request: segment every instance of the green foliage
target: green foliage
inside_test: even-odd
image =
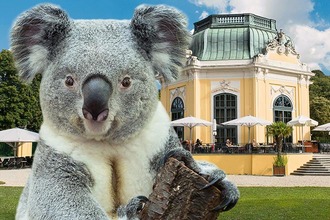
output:
[[[273,164],[274,166],[281,167],[286,166],[286,165],[288,162],[288,158],[285,156],[277,154],[274,158]]]
[[[322,71],[317,70],[312,72],[316,73],[314,74],[316,75],[312,77],[311,80],[314,83],[311,85],[310,86],[309,90],[310,94],[310,100],[312,100],[316,97],[323,97],[329,100],[330,100],[330,77],[325,75],[324,75]]]
[[[310,110],[311,118],[312,118],[318,121],[320,125],[323,124],[330,122],[330,100],[324,97],[316,96],[310,102]]]
[[[268,133],[268,134],[273,136],[274,137],[276,141],[276,145],[278,146],[278,155],[281,154],[282,149],[283,145],[283,138],[288,137],[292,134],[292,132],[293,128],[285,123],[281,121],[273,122],[273,123],[267,127]]]
[[[20,81],[18,76],[17,71],[14,65],[14,61],[11,52],[8,50],[2,50],[0,53],[0,130],[16,127],[26,128],[33,131],[38,131],[41,125],[42,117],[39,101],[39,87],[41,76],[37,77],[30,85],[28,85]]]
[[[325,124],[330,122],[330,76],[325,75],[322,71],[314,70],[315,76],[311,78],[312,83],[309,88],[310,96],[310,117],[319,122],[319,125]],[[322,142],[329,142],[330,138],[327,132],[313,132],[313,139],[318,140]]]
[[[0,156],[12,156],[14,154],[13,149],[12,147],[5,143],[0,143]]]

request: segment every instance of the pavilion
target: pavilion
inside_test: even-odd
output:
[[[174,83],[166,83],[160,79],[162,85],[161,92],[161,100],[172,120],[189,116],[193,116],[210,121],[216,120],[218,124],[240,117],[250,115],[270,121],[282,121],[287,122],[300,115],[309,116],[309,91],[310,79],[313,75],[308,66],[300,61],[300,56],[295,49],[293,42],[282,30],[277,30],[275,20],[262,17],[252,14],[222,14],[220,15],[211,15],[200,21],[196,21],[191,45],[187,53],[187,61],[182,70],[182,76]],[[248,128],[233,126],[218,127],[216,136],[212,137],[212,127],[195,127],[192,140],[201,139],[205,143],[212,143],[214,137],[217,143],[224,143],[228,137],[234,143],[248,143]],[[265,127],[261,126],[251,127],[251,137],[260,143],[273,142],[266,137]],[[295,143],[299,140],[310,140],[310,129],[304,129],[303,135],[299,129],[294,129],[293,134],[289,141]],[[182,140],[189,139],[189,129],[181,127],[176,127],[176,131]]]

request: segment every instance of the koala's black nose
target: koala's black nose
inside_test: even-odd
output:
[[[83,100],[83,104],[82,111],[85,118],[89,120],[93,120],[99,122],[106,120],[108,116],[109,110],[108,105],[108,101],[110,97],[111,92],[111,87],[110,83],[100,76],[92,76],[85,81],[82,88]]]

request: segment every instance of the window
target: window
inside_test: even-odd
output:
[[[173,101],[171,107],[171,117],[172,121],[180,119],[184,117],[184,105],[183,101],[180,97],[176,97]],[[184,136],[184,127],[180,126],[178,127],[174,127],[174,129],[176,132],[180,140],[183,140]]]
[[[290,100],[287,96],[283,95],[281,95],[275,99],[273,109],[274,107],[274,121],[282,121],[286,123],[292,119],[292,108],[293,110],[292,104]]]
[[[218,124],[238,118],[237,117],[237,96],[229,93],[224,93],[214,96],[213,100],[214,104],[214,116]],[[221,127],[217,129],[217,134],[216,139],[218,144],[223,144],[225,143],[227,138],[229,138],[232,142],[233,143],[237,144],[237,126],[228,126],[224,127]]]
[[[285,123],[290,122],[288,121],[292,120],[292,109],[293,111],[292,103],[288,97],[284,95],[280,95],[275,99],[273,107],[274,121],[282,121]],[[292,142],[292,135],[289,137],[285,138],[284,142]]]

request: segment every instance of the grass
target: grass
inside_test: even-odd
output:
[[[305,220],[311,219],[326,220],[330,220],[330,188],[312,187],[287,187],[283,188],[275,187],[241,187],[240,190],[241,194],[241,198],[235,208],[225,213],[221,213],[218,219],[225,220],[229,219],[232,220],[247,220],[251,219],[266,220],[279,220],[283,219],[298,220],[304,219]]]
[[[0,186],[0,220],[13,220],[15,216],[16,208],[18,203],[19,197],[21,193],[23,188],[21,187],[14,187]]]
[[[326,188],[318,187],[289,187],[285,188],[267,187],[240,187],[241,198],[235,208],[227,212],[220,214],[218,220],[252,220],[256,219],[261,220],[279,220],[283,219],[298,220],[304,219],[305,220],[311,219],[326,220],[330,220],[330,187]],[[0,186],[0,220],[9,220],[14,219],[16,207],[18,202],[19,196],[22,191],[22,187],[10,187]]]

